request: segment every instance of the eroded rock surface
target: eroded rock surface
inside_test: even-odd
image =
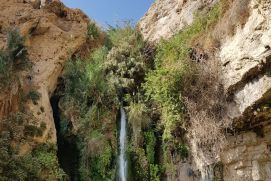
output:
[[[271,177],[271,154],[270,150],[271,132],[271,125],[261,128],[257,128],[260,130],[248,131],[240,134],[236,136],[229,137],[226,144],[224,146],[224,150],[221,154],[221,160],[226,166],[224,172],[224,177],[226,181],[234,180],[235,181],[251,180],[256,181],[261,180],[265,181],[269,181]]]
[[[192,23],[194,18],[194,14],[198,10],[212,5],[212,4],[218,0],[196,0],[198,1],[192,0],[157,0],[151,7],[145,15],[140,21],[138,25],[139,30],[141,31],[145,39],[149,41],[155,42],[159,41],[159,39],[163,38],[167,39],[175,34],[180,30],[186,26]]]
[[[30,100],[25,103],[28,111],[39,121],[42,121],[46,123],[46,129],[44,132],[42,137],[36,138],[36,141],[41,142],[48,142],[46,141],[56,142],[56,132],[53,117],[52,109],[50,103],[50,98],[54,91],[57,85],[58,78],[61,74],[65,61],[85,43],[87,38],[86,32],[89,20],[86,15],[79,10],[72,10],[64,6],[61,2],[55,1],[31,1],[9,0],[0,0],[0,47],[3,48],[6,44],[8,32],[12,29],[17,28],[20,30],[21,35],[26,38],[25,45],[28,51],[30,60],[33,64],[32,70],[28,72],[24,72],[20,78],[20,89],[19,91],[18,84],[11,85],[12,90],[1,90],[0,99],[0,119],[3,119],[9,113],[18,111],[19,103],[18,102],[20,90],[27,90],[31,87],[41,95],[40,99],[35,104]],[[42,7],[38,7],[41,3]]]
[[[223,64],[223,73],[225,89],[233,95],[233,100],[236,104],[230,112],[232,118],[238,117],[242,116],[243,113],[254,105],[259,103],[265,99],[270,99],[269,95],[271,90],[271,78],[268,72],[270,71],[271,63],[271,51],[270,47],[271,37],[271,26],[270,22],[271,20],[270,16],[271,12],[271,1],[262,1],[260,2],[253,0],[250,5],[251,11],[247,22],[243,28],[238,28],[234,36],[228,38],[223,42],[220,53],[220,58]]]

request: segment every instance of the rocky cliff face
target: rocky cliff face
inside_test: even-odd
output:
[[[244,1],[248,6],[249,17],[243,23],[236,24],[234,33],[223,37],[216,52],[216,59],[221,61],[221,75],[223,80],[224,88],[228,95],[228,110],[225,116],[230,118],[233,122],[233,127],[234,133],[231,135],[226,135],[226,141],[216,159],[210,159],[205,155],[201,155],[200,150],[193,150],[199,154],[191,156],[195,158],[195,165],[193,169],[206,168],[202,178],[207,179],[214,178],[215,173],[209,173],[214,171],[214,169],[209,169],[212,164],[222,163],[224,180],[232,180],[236,181],[240,180],[270,180],[271,176],[270,139],[270,124],[271,116],[270,112],[271,90],[271,79],[270,75],[271,65],[271,31],[270,27],[271,4],[269,0],[257,1],[259,0]],[[160,38],[168,38],[172,36],[180,30],[193,22],[193,13],[213,5],[214,1],[206,1],[202,0],[198,1],[189,0],[185,1],[171,0],[163,1],[157,0],[141,20],[138,26],[146,40],[157,42]],[[179,175],[186,175],[190,168],[186,165],[180,164]],[[225,13],[225,17],[233,14]],[[224,24],[229,23],[229,18]],[[236,10],[232,13],[238,13]],[[241,15],[236,17],[241,18]]]
[[[34,116],[38,123],[43,121],[46,125],[46,129],[41,137],[36,137],[35,140],[41,143],[48,142],[56,142],[56,133],[50,99],[57,85],[58,78],[61,74],[65,61],[72,55],[82,46],[86,43],[87,35],[87,25],[90,19],[79,10],[72,10],[65,7],[61,2],[55,1],[34,1],[12,0],[0,0],[0,47],[4,48],[6,44],[8,32],[13,29],[18,28],[21,35],[25,37],[25,45],[29,54],[29,58],[33,65],[32,71],[25,71],[20,74],[18,82],[11,82],[10,88],[0,90],[0,120],[2,120],[10,113],[18,111],[20,102],[18,97],[22,92],[29,91],[30,87],[40,94],[40,98],[34,103],[30,100],[23,103],[29,113]]]
[[[170,37],[179,31],[186,26],[192,24],[194,17],[194,13],[198,10],[212,6],[217,0],[201,0],[197,1],[189,0],[157,0],[151,7],[145,15],[140,21],[138,25],[139,28],[144,37],[150,41],[157,42],[161,37],[166,39]]]

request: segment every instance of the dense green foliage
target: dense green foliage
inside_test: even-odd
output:
[[[151,129],[151,131],[148,131],[144,133],[145,141],[146,148],[146,152],[147,158],[149,163],[151,164],[155,163],[155,154],[156,138],[154,133]]]
[[[107,60],[105,64],[106,71],[111,82],[118,87],[124,89],[125,91],[130,93],[137,92],[140,85],[143,82],[145,74],[148,68],[148,64],[145,60],[143,52],[144,44],[143,38],[142,38],[141,34],[136,31],[132,26],[128,24],[127,26],[116,28],[112,28],[108,31],[108,35],[112,45],[113,46],[108,55]]]
[[[60,101],[61,109],[66,110],[61,119],[61,133],[65,135],[75,134],[80,140],[78,144],[81,153],[80,164],[80,178],[83,180],[113,180],[116,176],[116,158],[118,150],[117,146],[116,121],[117,117],[118,97],[125,97],[125,101],[129,104],[128,110],[129,122],[134,131],[130,135],[133,140],[129,152],[136,167],[137,177],[140,180],[148,180],[150,166],[148,162],[147,155],[153,161],[154,153],[155,139],[151,133],[146,138],[147,140],[146,145],[148,154],[145,153],[143,130],[150,126],[150,119],[148,110],[145,104],[139,102],[139,97],[143,97],[141,84],[144,80],[145,75],[148,70],[150,63],[146,61],[144,54],[144,48],[145,44],[141,35],[130,25],[125,25],[124,27],[110,28],[108,31],[108,38],[105,46],[97,49],[85,60],[76,59],[72,59],[67,62],[64,71],[64,82],[65,86],[64,95]],[[157,167],[153,166],[154,177],[158,174]],[[71,117],[75,119],[70,127]]]
[[[27,51],[24,45],[24,38],[20,36],[18,29],[11,31],[8,33],[8,37],[6,49],[2,50],[0,50],[0,71],[1,85],[7,85],[15,75],[16,75],[17,71],[22,70],[30,66],[30,61],[29,63]]]
[[[20,144],[25,144],[32,141],[30,140],[35,136],[40,136],[45,128],[46,128],[44,122],[39,126],[30,125],[31,121],[31,117],[28,116],[21,113],[11,116],[6,120],[4,120],[4,124],[2,125],[5,131],[1,131],[0,146],[0,180],[6,181],[21,180],[62,180],[65,176],[64,172],[59,168],[58,162],[56,154],[56,145],[47,144],[39,145],[30,153],[25,154],[21,157],[20,150]],[[21,143],[18,145],[14,145],[14,143]]]
[[[61,133],[65,135],[73,134],[75,128],[77,128],[76,136],[81,140],[78,144],[81,152],[80,167],[80,177],[84,180],[113,180],[114,174],[111,162],[115,153],[112,150],[111,142],[115,142],[114,131],[116,129],[114,124],[116,117],[116,101],[117,97],[113,87],[105,78],[105,72],[103,65],[108,51],[105,46],[94,51],[89,58],[83,61],[79,59],[68,61],[65,67],[64,76],[65,87],[64,96],[61,100],[61,105],[69,114],[69,116],[63,114],[61,122],[62,128]],[[71,116],[75,117],[76,119],[72,127],[68,127]],[[112,134],[108,135],[105,135],[108,130],[112,130]]]
[[[93,51],[89,57],[83,60],[77,58],[67,61],[64,72],[64,90],[60,105],[62,111],[61,122],[61,134],[68,136],[72,134],[77,136],[79,141],[77,145],[80,150],[80,179],[85,180],[114,180],[117,176],[116,168],[118,150],[117,127],[116,121],[119,104],[118,98],[122,97],[128,117],[129,145],[127,152],[129,156],[130,167],[134,169],[129,171],[132,180],[150,180],[159,181],[164,174],[174,179],[176,161],[189,157],[189,150],[183,137],[187,125],[186,118],[186,110],[184,98],[185,90],[198,76],[198,66],[191,61],[189,56],[194,41],[201,35],[207,32],[210,27],[214,24],[221,13],[220,5],[216,5],[210,12],[198,16],[192,25],[185,28],[175,36],[168,40],[164,40],[158,45],[155,58],[145,56],[147,46],[142,37],[132,26],[110,27],[107,33],[105,45]],[[94,25],[90,25],[87,32],[91,38],[95,38],[99,31]]]

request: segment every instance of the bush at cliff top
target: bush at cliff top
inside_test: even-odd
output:
[[[87,34],[90,39],[94,40],[98,39],[101,33],[101,30],[99,28],[96,24],[97,23],[91,22],[90,22],[87,27]]]
[[[137,31],[129,24],[125,24],[123,27],[119,27],[115,28],[111,27],[108,31],[108,36],[111,41],[113,48],[110,50],[105,63],[106,72],[107,72],[109,80],[115,85],[125,90],[130,93],[138,91],[138,88],[143,81],[144,81],[144,77],[146,72],[148,68],[148,64],[146,62],[143,51],[145,43],[144,43],[142,35]]]

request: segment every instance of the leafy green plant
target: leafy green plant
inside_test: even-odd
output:
[[[137,91],[144,79],[145,74],[148,68],[148,64],[146,63],[144,55],[143,50],[145,44],[141,35],[141,34],[136,31],[131,25],[128,24],[123,27],[112,28],[108,30],[109,37],[112,43],[113,48],[110,51],[107,57],[107,60],[105,64],[106,71],[111,82],[118,87],[123,88],[127,91],[131,93]]]
[[[179,144],[177,147],[177,151],[178,151],[182,158],[187,158],[189,155],[189,151],[188,146],[183,144]]]
[[[33,102],[34,103],[38,103],[36,102],[40,99],[41,95],[40,93],[35,90],[30,90],[28,94],[27,93],[27,98],[32,100]]]
[[[56,149],[57,151],[56,145],[52,144],[43,144],[45,145],[41,145],[33,151],[32,155],[37,161],[39,165],[39,169],[40,167],[42,171],[47,170],[49,171],[49,175],[45,177],[47,177],[47,179],[53,179],[62,180],[65,176],[65,174],[63,170],[59,168],[58,161],[56,154]]]
[[[97,26],[96,23],[92,22],[90,22],[87,27],[87,33],[88,37],[94,40],[98,39],[100,35],[100,30]]]
[[[112,165],[113,159],[116,153],[116,145],[111,147],[111,142],[115,142],[114,134],[109,134],[110,132],[114,132],[115,126],[116,102],[117,96],[115,88],[108,80],[106,77],[106,72],[104,68],[104,64],[107,59],[108,49],[104,46],[93,51],[89,57],[84,60],[78,59],[68,61],[64,69],[64,82],[65,86],[64,95],[60,102],[61,107],[67,111],[61,116],[61,134],[65,135],[76,134],[76,135],[80,141],[76,144],[81,148],[80,151],[81,157],[79,161],[80,169],[80,177],[84,180],[112,180],[115,172],[114,171],[115,165]],[[70,117],[66,115],[71,115],[74,119],[71,125],[70,123]],[[77,128],[75,132],[74,128]]]
[[[11,146],[11,141],[14,140],[14,133],[10,130],[1,132],[0,143],[0,180],[64,180],[65,174],[59,167],[57,158],[56,153],[56,145],[46,144],[38,145],[32,152],[22,156],[18,154],[18,150],[13,146]],[[20,138],[23,140],[24,138],[21,134]]]
[[[146,150],[146,153],[149,164],[154,164],[155,160],[155,154],[156,138],[154,132],[151,130],[144,133],[145,142]]]
[[[65,91],[65,95],[66,93],[67,97],[72,99],[72,97],[74,102],[75,100],[77,104],[81,104],[85,102],[87,100],[89,84],[88,83],[88,78],[86,74],[85,73],[85,63],[79,59],[73,60],[69,59],[65,65],[64,73],[63,78],[64,76]]]
[[[90,143],[98,150],[91,149],[92,154],[84,155],[82,158],[81,166],[80,170],[81,176],[84,180],[109,180],[113,179],[114,173],[111,166],[112,160],[112,155],[113,153],[112,148],[108,142],[102,137],[101,137],[100,133],[97,135],[98,132],[96,132]],[[96,139],[96,137],[97,136],[100,138]],[[98,147],[97,144],[101,144]],[[95,139],[97,140],[92,140]]]
[[[0,77],[2,81],[1,82],[2,85],[7,85],[17,72],[17,71],[22,70],[31,66],[31,64],[28,58],[28,54],[26,49],[24,45],[24,39],[20,34],[18,29],[16,29],[9,32],[8,35],[7,45],[6,49],[2,50],[0,50]]]
[[[147,181],[148,179],[148,162],[145,154],[145,150],[143,148],[132,146],[130,146],[128,150],[129,154],[131,157],[131,163],[133,177],[134,180],[138,180]]]
[[[32,125],[26,125],[24,131],[25,136],[29,136],[33,137],[38,136],[42,136],[43,134],[43,129],[39,127]]]
[[[160,176],[159,169],[158,165],[154,164],[150,164],[150,180],[153,181],[160,181]]]
[[[142,130],[150,125],[150,121],[151,121],[148,115],[148,111],[146,105],[142,103],[131,103],[128,108],[128,120],[133,130],[134,142],[135,146],[139,144],[139,138],[141,135]]]

